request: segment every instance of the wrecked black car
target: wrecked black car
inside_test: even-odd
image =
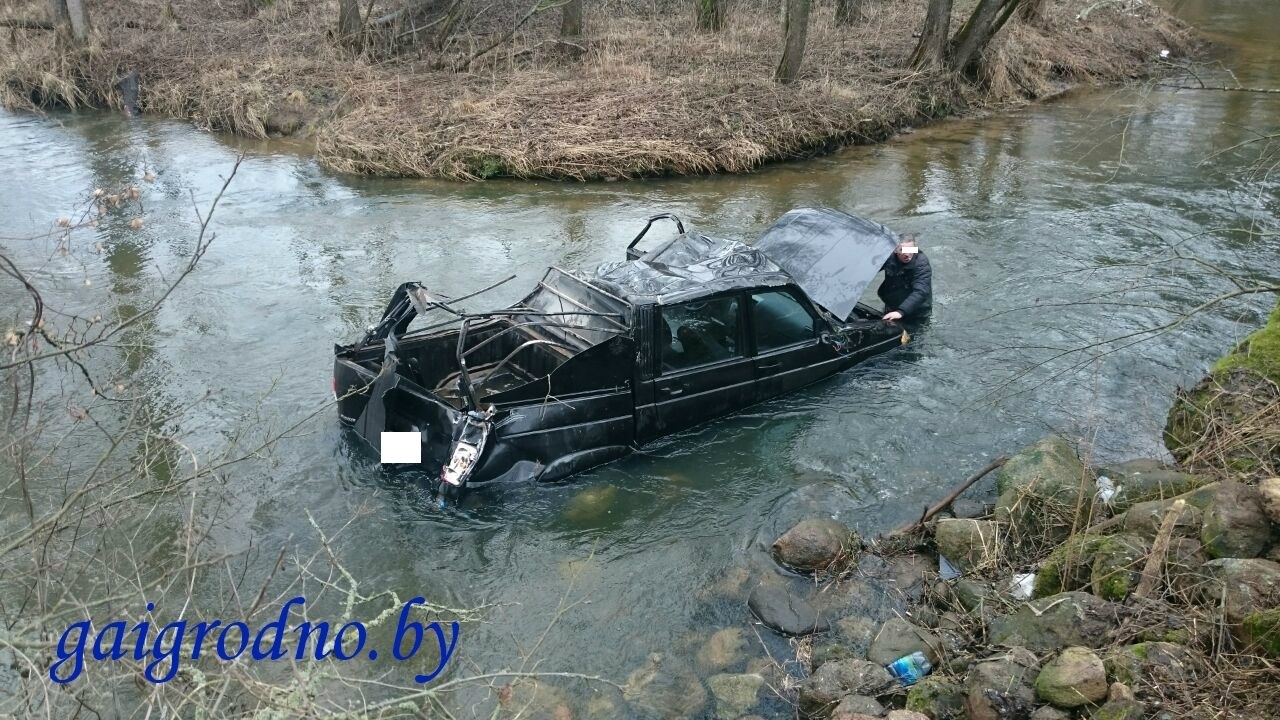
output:
[[[555,480],[621,457],[638,445],[813,383],[908,341],[907,333],[858,300],[898,242],[895,234],[880,224],[830,209],[803,208],[788,212],[751,245],[690,232],[671,214],[653,216],[627,248],[625,260],[605,264],[589,276],[551,267],[528,295],[508,308],[467,313],[459,304],[497,286],[451,300],[411,281],[397,288],[379,323],[355,344],[335,346],[334,388],[341,420],[379,454],[382,432],[415,432],[421,435],[423,468],[438,478],[443,498],[471,485],[509,479]],[[646,253],[636,248],[657,220],[673,221],[679,234]]]

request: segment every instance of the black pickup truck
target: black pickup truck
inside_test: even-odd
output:
[[[465,486],[510,479],[555,480],[620,457],[644,443],[810,384],[908,341],[907,333],[858,300],[897,244],[897,235],[880,224],[830,209],[801,208],[788,212],[751,245],[690,232],[672,214],[653,216],[628,247],[625,260],[603,264],[594,274],[578,274],[552,267],[522,300],[504,309],[467,313],[459,304],[496,286],[453,300],[434,294],[417,282],[398,287],[381,319],[359,342],[335,346],[334,388],[340,419],[379,454],[382,432],[417,432],[421,436],[423,468],[439,477],[441,497],[456,496]],[[643,253],[636,246],[659,218],[674,221],[678,235]]]

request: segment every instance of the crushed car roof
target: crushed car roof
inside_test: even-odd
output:
[[[782,215],[753,245],[705,236],[696,232],[683,233],[634,260],[605,263],[597,268],[593,283],[634,303],[669,304],[734,289],[797,284],[812,300],[840,318],[846,318],[898,242],[897,235],[878,223],[827,208],[799,208]]]

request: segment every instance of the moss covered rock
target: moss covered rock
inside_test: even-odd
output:
[[[1247,644],[1249,650],[1255,651],[1272,658],[1280,658],[1280,607],[1251,613],[1245,617],[1241,627],[1241,637]]]
[[[1126,511],[1123,522],[1124,531],[1150,540],[1154,539],[1170,506],[1176,501],[1172,500],[1154,500],[1134,504]],[[1195,538],[1199,536],[1203,521],[1203,513],[1200,508],[1187,503],[1178,515],[1174,525],[1173,535],[1177,537]]]
[[[1037,573],[1033,589],[1033,597],[1040,598],[1066,591],[1083,589],[1089,584],[1097,548],[1108,539],[1103,535],[1076,534],[1070,537],[1050,554],[1042,563]]]
[[[1205,511],[1200,535],[1200,539],[1206,553],[1212,558],[1248,558],[1260,556],[1270,543],[1271,526],[1263,511],[1261,497],[1257,488],[1233,481],[1220,483],[1214,492],[1212,502]]]
[[[1105,539],[1097,545],[1091,570],[1090,587],[1093,594],[1108,600],[1123,601],[1136,586],[1148,553],[1148,544],[1144,539],[1134,535],[1118,535]]]
[[[1123,512],[1137,503],[1175,497],[1208,483],[1209,479],[1204,476],[1186,473],[1174,468],[1167,467],[1155,460],[1139,459],[1098,468],[1096,474],[1110,479],[1116,485],[1116,492],[1109,503],[1116,512]]]
[[[1089,649],[1080,647],[1068,647],[1042,668],[1034,684],[1037,695],[1040,699],[1062,708],[1075,708],[1102,700],[1107,696],[1108,687],[1105,670],[1101,659]]]
[[[1083,592],[1066,592],[1022,604],[1016,612],[996,619],[991,623],[990,641],[1007,647],[1018,646],[1041,652],[1057,650],[1070,646],[1101,647],[1109,644],[1110,636],[1126,613],[1124,607]]]
[[[1013,456],[996,472],[995,479],[999,496],[995,510],[995,520],[1008,523],[1015,542],[1022,538],[1034,538],[1057,542],[1066,538],[1080,517],[1089,518],[1096,489],[1091,471],[1081,462],[1073,446],[1063,437],[1054,435],[1043,439]]]
[[[993,521],[949,518],[938,521],[935,532],[935,543],[939,553],[943,555],[961,571],[969,571],[994,564],[998,558],[1002,533],[999,524]]]
[[[1112,681],[1132,686],[1144,683],[1167,683],[1192,682],[1203,675],[1204,665],[1196,654],[1184,646],[1168,642],[1145,642],[1112,649],[1105,656],[1103,662],[1108,678]]]
[[[1249,615],[1261,611],[1280,607],[1280,563],[1262,559],[1223,558],[1208,562],[1204,565],[1203,574],[1209,580],[1201,585],[1201,600],[1207,604],[1220,606],[1220,611],[1229,624],[1238,625]]]
[[[965,689],[961,684],[939,677],[932,676],[922,679],[908,690],[905,708],[920,713],[934,720],[949,720],[963,717],[965,705]]]

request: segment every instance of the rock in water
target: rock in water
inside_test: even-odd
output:
[[[965,690],[962,685],[936,676],[928,676],[909,688],[906,701],[906,709],[921,713],[934,720],[948,720],[961,717],[965,707]]]
[[[1080,460],[1071,444],[1062,436],[1049,436],[1011,457],[995,474],[998,497],[995,512],[995,520],[1011,523],[1011,536],[1044,536],[1060,542],[1069,535],[1078,514],[1087,518],[1091,513],[1093,499],[1096,489],[1092,474]]]
[[[1042,669],[1035,682],[1036,693],[1043,700],[1061,708],[1074,708],[1102,700],[1107,696],[1108,687],[1106,674],[1102,660],[1089,649],[1081,647],[1068,647]]]
[[[749,608],[765,625],[784,635],[797,636],[826,631],[829,627],[828,623],[808,601],[793,592],[783,584],[775,582],[765,582],[756,587],[752,592],[748,601]]]
[[[996,561],[1000,544],[1000,526],[992,521],[960,519],[943,519],[938,521],[935,533],[935,541],[939,552],[955,565],[961,571],[967,571],[986,566]]]
[[[780,536],[772,545],[772,553],[778,562],[788,567],[805,572],[821,571],[826,570],[843,557],[859,543],[857,536],[844,525],[834,520],[821,518],[803,520]]]
[[[1203,572],[1209,580],[1201,590],[1201,599],[1207,605],[1220,605],[1220,609],[1227,621],[1232,624],[1242,623],[1248,614],[1280,606],[1280,563],[1259,559],[1224,558],[1210,561],[1204,565]]]
[[[696,657],[698,666],[704,671],[711,672],[719,671],[729,667],[736,662],[747,645],[745,632],[740,628],[724,628],[713,634],[704,646],[700,648]]]
[[[799,695],[800,710],[810,716],[824,714],[836,705],[846,695],[859,695],[876,696],[893,685],[893,679],[883,666],[863,660],[850,659],[826,663],[801,684]]]
[[[1015,648],[1006,655],[979,663],[970,670],[965,681],[965,709],[968,720],[1001,720],[1026,717],[1035,705],[1035,694],[1028,682],[1035,673],[1037,664],[1034,655],[1021,648]]]
[[[1008,646],[1019,646],[1042,652],[1058,650],[1070,646],[1098,648],[1108,644],[1110,633],[1117,627],[1125,611],[1124,607],[1083,592],[1065,592],[1022,604],[1017,612],[992,621],[990,639],[997,644]]]
[[[717,674],[708,679],[707,683],[715,702],[715,715],[718,720],[734,720],[749,711],[757,702],[758,692],[765,680],[762,676],[754,674]]]
[[[867,651],[867,660],[882,665],[888,665],[898,659],[916,652],[921,652],[935,665],[941,660],[942,642],[938,636],[901,618],[892,618],[883,624],[873,639]]]
[[[1271,528],[1266,516],[1263,512],[1261,495],[1256,488],[1236,482],[1221,482],[1213,495],[1213,500],[1205,512],[1200,538],[1206,553],[1212,558],[1252,558],[1262,555],[1270,541]]]

